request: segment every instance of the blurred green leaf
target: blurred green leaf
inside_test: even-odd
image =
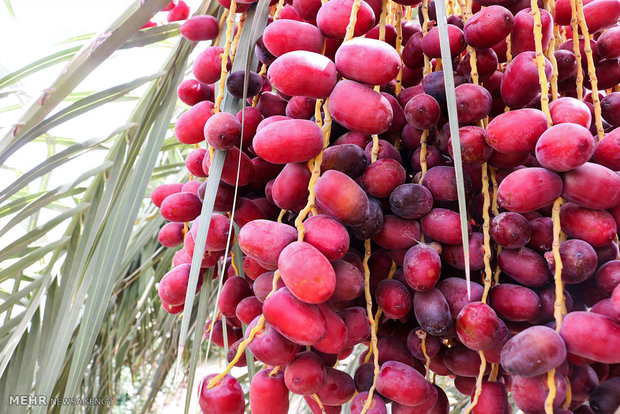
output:
[[[26,77],[43,69],[71,59],[80,50],[81,46],[75,46],[70,48],[60,51],[38,60],[21,68],[14,72],[7,75],[0,79],[0,89],[4,88],[13,84]]]
[[[10,0],[4,0],[5,5],[10,16],[14,18],[15,18],[15,14]]]
[[[46,115],[69,95],[77,85],[126,41],[154,15],[167,4],[169,0],[140,0],[132,3],[126,11],[104,32],[98,36],[88,45],[81,50],[61,73],[58,78],[25,113],[18,122],[18,126],[5,136],[0,142],[0,153],[4,152],[16,139],[29,132],[33,127],[44,119]]]
[[[91,95],[74,103],[33,127],[30,131],[14,141],[0,156],[0,166],[7,160],[6,159],[27,143],[33,140],[50,129],[63,123],[73,118],[109,102],[116,100],[130,91],[148,82],[161,76],[162,72],[148,76],[139,78],[127,83],[122,84]]]

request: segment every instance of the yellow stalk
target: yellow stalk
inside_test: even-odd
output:
[[[510,64],[512,60],[511,47],[511,36],[509,33],[508,36],[506,38],[506,43],[507,47],[506,54],[506,65]]]
[[[224,96],[225,81],[227,74],[227,68],[232,41],[232,35],[234,27],[234,21],[236,6],[236,2],[232,0],[227,20],[226,41],[224,51],[222,56],[221,71],[221,76],[219,82],[219,86],[218,93],[213,110],[214,114],[220,111],[220,106]]]
[[[562,262],[560,254],[560,234],[561,230],[560,215],[560,208],[563,201],[561,197],[554,201],[552,210],[553,232],[553,248],[552,248],[555,264],[554,280],[555,285],[554,317],[556,324],[556,331],[559,332],[562,322],[563,315],[565,308],[563,289],[563,282],[561,277],[562,271]]]
[[[253,340],[256,334],[264,328],[265,318],[262,313],[255,327],[250,332],[247,339],[245,339],[239,344],[236,355],[223,372],[212,378],[207,385],[208,390],[215,387],[230,371],[240,359],[249,343]],[[267,296],[267,298],[273,294],[277,289],[277,283],[280,277],[280,273],[276,270],[274,274],[273,283],[271,292]]]
[[[393,260],[392,263],[387,279],[392,279],[397,267],[396,263]],[[380,307],[375,314],[374,319],[375,321],[379,321],[380,318],[382,314],[382,310]],[[364,359],[364,363],[365,363],[369,362],[370,358],[373,354],[371,349],[369,349],[369,351],[366,355]],[[379,328],[377,324],[375,324],[375,328]]]
[[[489,381],[491,382],[495,382],[497,379],[499,372],[499,364],[491,364],[491,372],[489,376]]]
[[[397,31],[396,46],[396,50],[400,57],[402,54],[402,42],[403,38],[402,31],[402,15],[403,13],[401,4],[397,4],[396,15],[396,27]],[[401,59],[401,67],[397,76],[396,80],[395,89],[395,93],[397,97],[402,89],[402,80],[403,64]]]
[[[349,22],[346,29],[345,37],[343,43],[348,41],[352,39],[354,35],[354,30],[357,20],[357,14],[361,5],[361,0],[354,0],[350,16]]]
[[[363,261],[364,277],[365,280],[364,287],[367,311],[367,316],[371,326],[371,337],[369,353],[373,352],[374,374],[373,383],[368,393],[368,398],[362,410],[361,414],[365,414],[365,413],[370,405],[369,401],[372,401],[372,396],[376,387],[376,380],[380,370],[380,367],[378,362],[377,331],[376,321],[375,320],[372,313],[372,297],[370,291],[370,270],[368,266],[368,262],[371,254],[371,243],[370,239],[366,239],[364,244],[365,248],[365,253]]]
[[[576,87],[578,100],[583,100],[583,72],[581,62],[581,55],[579,43],[578,26],[578,19],[577,4],[576,0],[570,0],[571,8],[571,21],[570,21],[572,33],[573,45],[573,51],[576,58],[577,64]]]
[[[547,372],[547,383],[549,390],[544,406],[545,412],[547,414],[553,414],[554,411],[553,406],[553,402],[555,398],[556,394],[555,379],[555,368],[554,368]]]
[[[566,391],[566,395],[563,405],[562,403],[562,408],[564,409],[568,409],[572,401],[572,390],[570,382],[570,380],[568,377],[564,376],[564,377],[566,384],[567,389]]]
[[[531,7],[534,20],[534,31],[536,60],[537,68],[538,68],[539,82],[541,89],[541,109],[546,115],[550,127],[551,125],[551,118],[549,110],[548,83],[545,73],[545,58],[543,54],[542,43],[542,30],[541,15],[537,0],[531,0]]]
[[[490,220],[489,213],[490,201],[487,166],[486,161],[482,166],[482,191],[484,199],[483,204],[483,224],[484,246],[484,257],[483,255],[485,273],[484,284],[484,290],[482,298],[482,302],[486,303],[491,286],[492,276],[492,272],[490,262],[491,253],[490,240]]]
[[[599,140],[604,137],[604,130],[603,128],[601,111],[600,100],[598,92],[597,80],[593,58],[590,42],[590,38],[588,28],[585,19],[583,9],[583,4],[582,0],[576,0],[578,20],[584,39],[584,53],[585,51],[588,67],[588,74],[590,79],[592,102],[594,106],[595,119],[595,123],[597,131],[597,135]]]
[[[218,45],[222,34],[223,32],[223,27],[224,23],[228,17],[229,11],[228,9],[225,9],[219,21],[218,28],[219,26],[218,34],[216,38],[213,42],[212,44],[214,45]]]
[[[430,366],[431,360],[427,352],[426,343],[426,335],[427,335],[425,331],[421,329],[417,329],[415,332],[416,336],[421,340],[421,347],[423,354],[425,358],[425,375],[426,379],[430,381]]]
[[[232,48],[231,58],[231,62],[234,62],[236,55],[241,33],[246,19],[246,14],[245,12],[241,14],[241,15],[237,30],[237,32],[234,37]]]
[[[486,369],[486,359],[484,355],[483,351],[478,351],[481,360],[480,369],[476,381],[476,386],[474,395],[473,399],[469,405],[468,405],[464,411],[465,414],[469,414],[473,408],[477,405],[481,391],[483,377]]]
[[[427,141],[429,130],[424,130],[421,137],[420,163],[421,169],[421,175],[419,180],[419,184],[422,184],[423,179],[427,171],[427,163],[426,159],[427,153]]]
[[[422,15],[424,19],[422,26],[422,34],[424,37],[428,31],[429,20],[428,7],[428,0],[423,0],[422,5]],[[423,77],[426,77],[432,70],[429,58],[424,54],[424,64]]]
[[[321,410],[321,413],[325,413],[325,411],[324,407],[317,394],[312,394],[313,399],[317,402],[318,405],[320,410]]]

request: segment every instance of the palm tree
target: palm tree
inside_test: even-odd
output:
[[[170,268],[175,249],[165,249],[157,242],[157,233],[164,221],[148,198],[151,189],[172,176],[178,181],[186,180],[183,160],[187,149],[174,138],[172,122],[186,107],[177,102],[176,87],[184,77],[192,49],[197,45],[179,36],[179,24],[175,22],[140,30],[153,15],[168,4],[169,0],[137,0],[101,35],[76,39],[82,43],[41,59],[0,79],[0,97],[6,97],[21,79],[44,68],[69,61],[55,82],[28,108],[0,141],[0,166],[6,170],[6,161],[36,145],[48,147],[48,158],[0,189],[1,248],[0,253],[0,395],[5,397],[21,395],[41,395],[49,397],[112,397],[111,405],[123,405],[122,387],[130,382],[135,386],[131,412],[149,412],[165,380],[174,377],[174,361],[180,358],[175,382],[188,377],[190,391],[197,364],[201,358],[202,332],[208,309],[213,309],[216,288],[206,283],[200,296],[183,318],[166,313],[157,299],[156,284]],[[162,68],[155,73],[94,93],[73,93],[75,89],[91,72],[122,49],[143,47],[164,42],[175,42]],[[79,142],[51,134],[49,130],[108,103],[122,100],[134,103],[133,110],[109,136]],[[262,0],[248,11],[234,67],[247,70],[254,63],[253,43],[266,23],[269,8],[267,0]],[[49,177],[75,159],[97,152],[102,161],[75,175],[62,186],[48,188]],[[204,0],[195,13],[221,17],[224,9],[215,1]],[[75,406],[34,406],[34,413],[73,411]],[[223,110],[236,110],[240,101],[227,96]],[[8,400],[0,403],[9,412],[24,412],[24,406],[8,406]],[[147,90],[139,96],[130,96],[131,91],[141,86]],[[101,406],[84,410],[106,412],[111,407]],[[34,180],[41,180],[40,188],[32,190]],[[186,339],[193,345],[185,350]]]

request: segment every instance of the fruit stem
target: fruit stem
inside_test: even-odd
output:
[[[495,382],[497,379],[499,371],[499,364],[492,363],[491,366],[491,373],[489,374],[488,381],[491,382]]]
[[[382,7],[380,16],[380,20],[379,27],[380,25],[379,36],[379,40],[384,41],[385,37],[386,29],[385,29],[387,13],[388,9],[387,4],[387,0],[382,0]]]
[[[498,184],[496,176],[496,172],[495,167],[489,166],[490,175],[493,188],[492,200],[492,204],[491,209],[494,216],[496,216],[499,214],[497,194],[498,192]],[[499,278],[501,270],[497,262],[494,274],[494,285],[499,284]],[[496,252],[496,257],[498,257],[501,252],[502,248],[501,246],[497,245]]]
[[[277,222],[282,223],[283,218],[287,211],[286,209],[281,209],[281,210],[277,219]]]
[[[280,366],[279,365],[275,367],[268,373],[269,377],[272,377],[276,375],[280,370]]]
[[[493,189],[493,193],[492,204],[491,208],[494,216],[499,214],[498,205],[497,192],[498,188],[498,184],[496,175],[496,171],[495,167],[491,166],[489,166],[490,175]]]
[[[546,62],[543,54],[542,43],[542,29],[541,14],[537,0],[531,0],[531,13],[533,14],[534,24],[535,53],[536,59],[536,63],[538,70],[539,82],[541,89],[541,109],[547,117],[548,126],[551,126],[551,116],[549,110],[549,99],[548,94],[549,92],[548,83],[545,71]]]
[[[224,22],[225,22],[227,18],[229,13],[229,9],[225,9],[219,21],[218,25],[219,29],[218,30],[218,34],[216,38],[213,42],[212,45],[218,45],[220,40],[223,29]]]
[[[309,213],[315,206],[316,197],[314,189],[316,183],[320,175],[323,153],[329,144],[332,119],[328,108],[329,98],[326,98],[324,104],[322,100],[317,100],[315,114],[317,124],[321,127],[323,136],[323,148],[319,154],[308,164],[312,165],[311,171],[311,175],[308,186],[309,194],[307,204],[300,212],[295,221],[295,225],[298,231],[298,240],[303,242],[305,231],[303,222]],[[321,103],[325,114],[325,123],[321,119]]]
[[[482,384],[484,373],[486,370],[486,359],[484,355],[483,351],[478,351],[481,360],[480,365],[480,369],[476,381],[476,385],[475,392],[473,398],[471,402],[464,411],[465,414],[469,414],[473,408],[477,405],[481,391]]]
[[[357,20],[357,14],[361,5],[361,0],[354,0],[352,7],[348,25],[347,26],[345,36],[343,43],[347,42],[347,41],[352,39],[354,35],[354,30]]]
[[[553,71],[551,79],[551,87],[552,101],[558,99],[558,86],[557,82],[558,78],[558,72],[557,61],[554,54],[560,44],[559,26],[554,25],[553,32],[553,38],[551,42],[549,47],[546,52],[546,55],[552,65]],[[555,0],[547,0],[545,6],[552,17],[555,13]]]
[[[602,119],[600,101],[598,90],[597,80],[593,58],[591,47],[589,32],[585,19],[583,8],[583,0],[576,0],[578,18],[578,22],[584,38],[584,50],[586,55],[588,67],[588,75],[590,79],[592,102],[594,106],[595,122],[598,140],[602,139],[604,136],[604,131],[602,123]],[[580,63],[578,60],[578,67]]]
[[[512,60],[511,45],[511,34],[508,34],[506,38],[506,44],[507,48],[506,53],[506,65],[508,65],[510,64]]]
[[[236,4],[235,0],[231,0],[230,10],[229,11],[227,20],[226,39],[221,65],[221,75],[218,84],[218,95],[213,110],[214,113],[220,112],[220,108],[224,95],[225,82],[227,74],[227,67],[229,60],[229,55],[232,43],[232,37],[234,26]]]
[[[412,19],[412,15],[413,11],[412,6],[406,6],[405,17],[406,20],[409,21]]]
[[[479,76],[477,68],[477,60],[476,51],[473,47],[469,46],[468,45],[467,49],[469,53],[469,59],[471,70],[471,74],[470,74],[472,81],[475,85],[479,85]]]
[[[238,46],[242,30],[243,29],[246,18],[246,12],[243,12],[240,17],[236,34],[235,33],[234,38],[232,46],[231,58],[231,62],[234,62],[237,51]]]
[[[422,184],[423,179],[427,171],[427,163],[426,159],[427,153],[427,139],[429,132],[428,128],[423,131],[421,138],[420,155],[420,160],[421,174],[419,180],[419,184]]]
[[[214,325],[217,320],[219,320],[220,316],[220,311],[218,310],[215,316],[211,321],[211,322],[205,332],[207,333],[211,331],[212,330]]]
[[[317,402],[318,405],[320,410],[321,410],[321,413],[325,414],[325,410],[324,407],[317,394],[315,393],[316,394],[312,394],[313,399]]]
[[[560,235],[561,231],[560,214],[560,208],[563,201],[561,197],[560,197],[554,201],[552,211],[553,233],[553,241],[552,248],[555,265],[554,277],[555,287],[554,317],[556,324],[556,331],[559,332],[562,322],[563,314],[565,310],[564,296],[563,291],[562,270],[563,266],[560,254]]]
[[[366,239],[364,243],[365,251],[363,262],[362,261],[364,272],[364,293],[365,293],[367,316],[371,326],[371,335],[370,348],[368,352],[373,354],[374,371],[373,378],[373,383],[368,392],[368,398],[360,414],[365,414],[370,405],[374,391],[376,387],[376,382],[380,369],[378,359],[377,334],[377,325],[372,313],[372,296],[370,290],[370,270],[368,264],[369,259],[371,255],[371,239]]]
[[[577,98],[581,101],[583,98],[583,71],[581,61],[581,55],[579,39],[578,28],[578,20],[577,5],[576,0],[570,0],[571,10],[571,19],[570,23],[571,27],[573,43],[573,52],[576,58],[577,65],[576,86]]]
[[[425,375],[426,379],[430,381],[430,366],[431,360],[427,352],[426,343],[426,335],[427,335],[425,331],[421,329],[417,329],[415,332],[418,337],[421,341],[421,347],[423,354],[425,358]]]
[[[422,12],[423,20],[422,27],[422,37],[424,37],[428,31],[428,26],[430,22],[429,18],[428,7],[428,0],[423,0],[422,5]],[[426,54],[424,54],[424,62],[423,77],[426,77],[432,70],[430,60]]]
[[[280,12],[283,7],[284,0],[279,0],[277,7],[273,15],[273,21],[274,21],[278,20]],[[258,74],[261,76],[265,75],[267,71],[267,67],[268,66],[263,63],[260,70]],[[255,107],[257,105],[260,94],[258,94],[252,98],[252,107]]]
[[[562,408],[564,409],[568,409],[572,401],[572,390],[570,382],[570,379],[566,376],[565,375],[566,389],[567,387],[564,403],[562,404]]]
[[[547,372],[547,384],[549,391],[544,405],[545,413],[548,414],[553,414],[554,411],[553,404],[556,395],[555,378],[555,367]]]
[[[398,96],[402,89],[402,74],[403,70],[402,53],[402,42],[403,38],[402,31],[402,18],[403,12],[401,4],[397,4],[396,13],[396,28],[397,32],[396,43],[396,50],[401,58],[401,66],[395,82],[395,95]]]
[[[234,252],[231,248],[230,252],[231,260],[231,266],[232,266],[234,270],[235,276],[239,276],[240,274],[240,273],[239,269],[235,262],[235,257],[236,257]]]
[[[229,363],[224,371],[211,379],[207,385],[207,388],[210,389],[217,385],[225,375],[227,375],[239,360],[245,351],[247,346],[254,338],[256,334],[264,328],[265,320],[264,314],[261,314],[255,327],[250,332],[247,338],[242,341],[239,345],[235,356]],[[274,273],[272,289],[266,298],[269,298],[277,289],[277,285],[280,277],[280,273],[277,269]]]
[[[285,0],[279,0],[277,6],[277,7],[273,15],[273,21],[277,20],[283,7],[284,1]]]
[[[396,263],[393,260],[392,263],[387,279],[392,279],[397,267]],[[382,309],[378,308],[377,312],[375,313],[374,320],[378,322],[382,314]],[[364,360],[364,364],[365,363],[369,362],[370,358],[372,355],[372,349],[369,349],[369,351],[366,355]],[[378,328],[378,324],[375,324],[375,327]]]
[[[482,298],[482,302],[486,303],[491,286],[492,276],[492,272],[490,262],[491,253],[490,240],[490,218],[489,213],[490,201],[488,177],[488,167],[486,162],[482,164],[482,191],[484,199],[483,204],[483,226],[484,248],[484,256],[483,256],[485,276],[484,281],[484,290]]]
[[[484,304],[487,302],[489,292],[491,288],[492,274],[490,263],[491,250],[490,243],[490,235],[489,231],[490,223],[489,208],[491,203],[490,201],[488,175],[488,166],[486,162],[482,164],[482,191],[484,199],[483,204],[483,226],[484,248],[484,255],[483,257],[485,273],[484,284],[484,291],[481,300]],[[467,413],[476,406],[481,392],[482,383],[486,366],[486,359],[483,352],[479,351],[481,362],[480,371],[477,378],[474,398],[471,404],[465,412]]]
[[[380,17],[380,23],[379,40],[384,41],[385,39],[385,27],[387,8],[387,0],[382,0],[382,9]],[[376,161],[378,157],[379,147],[379,138],[377,134],[373,134],[372,137],[373,143],[371,153],[371,163]],[[380,93],[380,85],[375,85],[374,90],[378,93]],[[351,24],[351,22],[348,23]]]

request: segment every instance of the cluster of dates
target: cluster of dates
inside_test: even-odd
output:
[[[613,413],[620,404],[620,269],[618,246],[620,205],[620,92],[614,92],[620,82],[620,0],[583,1],[581,22],[593,38],[574,47],[571,17],[575,12],[570,0],[560,0],[549,10],[531,10],[529,0],[482,0],[447,18],[467,205],[469,257],[464,256],[456,174],[434,1],[418,6],[420,25],[406,18],[420,1],[383,2],[376,0],[294,0],[280,3],[254,50],[265,73],[236,71],[221,79],[224,47],[208,46],[195,59],[192,78],[180,83],[179,98],[191,107],[176,120],[175,135],[183,144],[203,144],[226,153],[202,261],[203,270],[218,264],[232,240],[231,219],[241,228],[235,238],[244,254],[242,278],[228,260],[218,306],[221,317],[204,328],[215,344],[228,347],[228,362],[245,367],[245,347],[266,367],[251,379],[248,402],[252,413],[288,413],[290,392],[303,396],[313,413],[338,413],[348,401],[352,413],[410,413],[449,413],[449,399],[428,375],[451,376],[458,391],[471,397],[473,413],[511,413],[508,393],[524,413]],[[167,220],[158,237],[166,247],[184,246],[174,256],[174,267],[157,286],[163,306],[170,314],[183,311],[202,204],[212,161],[209,149],[196,147],[185,157],[192,180],[184,184],[164,184],[153,190],[152,199]],[[246,405],[241,384],[227,372],[206,376],[200,387],[200,405],[204,413],[243,413]],[[180,31],[191,41],[214,40],[219,32],[217,20],[207,15],[188,19]],[[248,98],[248,107],[236,114],[219,111],[213,84],[220,81],[232,96]],[[338,368],[338,362],[363,347],[354,377]],[[252,3],[235,3],[236,13],[246,12]]]

